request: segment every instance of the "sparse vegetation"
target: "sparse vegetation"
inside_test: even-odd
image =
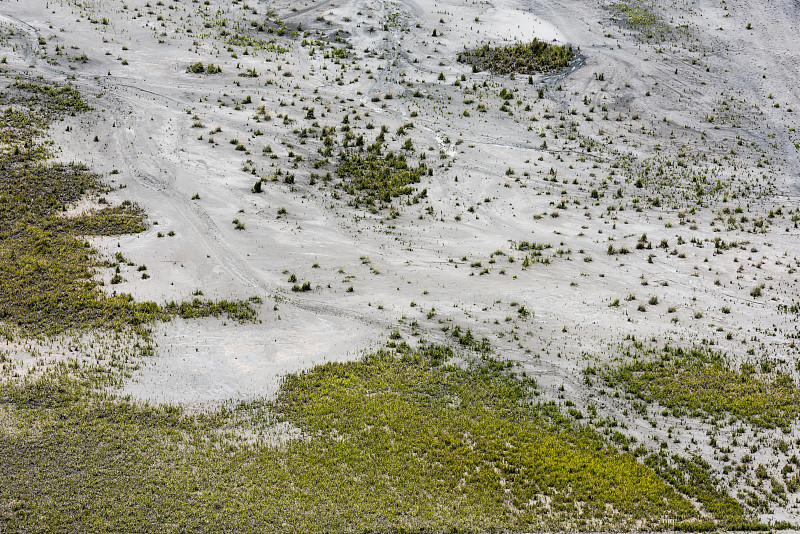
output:
[[[800,215],[791,190],[800,149],[786,59],[793,54],[791,38],[782,47],[742,49],[740,36],[791,35],[791,19],[749,3],[708,6],[647,0],[611,0],[585,16],[572,16],[578,3],[528,6],[543,26],[480,2],[418,10],[387,2],[269,6],[247,0],[144,1],[140,2],[15,2],[0,34],[0,354],[0,531],[357,532],[701,531],[766,529],[755,517],[799,519],[800,466],[798,238]],[[251,389],[282,367],[271,363],[289,352],[298,373],[282,377],[267,400]],[[227,289],[260,288],[269,304],[256,317],[257,296],[245,301],[205,300]],[[171,319],[220,316],[195,326],[210,335],[191,336]],[[547,41],[503,41],[519,23]],[[359,347],[375,347],[375,329],[389,333],[388,350],[362,356]],[[558,34],[580,36],[585,50],[549,38]],[[137,402],[137,395],[175,399],[176,405]],[[239,379],[255,365],[269,366],[258,380]],[[154,208],[150,218],[129,198]]]

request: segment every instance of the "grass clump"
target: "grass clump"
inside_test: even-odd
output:
[[[197,532],[367,532],[487,532],[492,531],[657,529],[696,525],[705,515],[678,491],[678,484],[659,474],[669,467],[640,465],[632,455],[618,451],[593,430],[573,423],[553,404],[532,403],[533,381],[509,374],[491,361],[465,367],[448,363],[454,354],[447,348],[426,345],[414,351],[403,345],[396,351],[380,351],[355,362],[326,364],[285,378],[275,401],[257,400],[202,413],[171,406],[136,403],[95,388],[65,363],[43,376],[0,382],[0,406],[4,423],[0,429],[0,502],[0,523],[13,531],[46,530],[60,532],[111,530],[117,532],[170,529]],[[300,436],[277,442],[262,438],[276,422],[296,429]],[[715,516],[703,524],[719,525],[715,508],[704,509]]]
[[[736,369],[723,354],[700,348],[685,349],[666,347],[661,351],[650,353],[646,357],[607,371],[604,376],[608,386],[622,388],[646,403],[657,402],[671,410],[683,410],[695,415],[707,415],[717,418],[728,416],[745,421],[757,427],[788,427],[800,414],[800,386],[791,375],[777,370],[770,374],[758,372],[753,364],[743,364]]]
[[[472,65],[474,71],[488,70],[495,74],[505,75],[515,73],[532,75],[541,72],[550,72],[560,70],[567,67],[575,54],[571,46],[557,45],[535,39],[529,43],[520,43],[502,47],[492,47],[487,44],[480,48],[463,52],[458,55],[458,61]]]
[[[413,194],[416,190],[415,186],[429,171],[425,164],[421,163],[416,167],[409,165],[404,154],[389,152],[383,155],[373,150],[365,152],[349,150],[341,152],[337,172],[341,180],[339,187],[352,196],[350,203],[356,207],[364,205],[376,210],[389,206],[394,198]],[[419,195],[424,197],[425,190]]]

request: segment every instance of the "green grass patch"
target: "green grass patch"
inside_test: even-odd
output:
[[[662,41],[676,34],[683,37],[688,37],[689,33],[686,25],[674,28],[668,23],[663,18],[656,10],[656,3],[648,0],[624,0],[613,3],[610,7],[613,14],[611,19],[639,33],[641,37],[650,40],[654,39]]]
[[[745,421],[757,427],[787,427],[794,422],[800,413],[800,386],[791,375],[777,370],[770,373],[758,372],[753,364],[743,364],[737,368],[731,364],[724,354],[700,348],[684,349],[667,347],[662,350],[641,355],[635,360],[613,369],[608,369],[604,374],[606,385],[623,389],[640,400],[648,403],[657,402],[665,407],[678,413],[688,413],[695,416],[728,417]]]
[[[341,152],[337,172],[341,182],[337,185],[352,197],[351,204],[357,206],[367,206],[373,209],[379,209],[389,206],[395,198],[414,194],[416,190],[414,185],[420,182],[422,177],[428,174],[428,169],[423,162],[415,167],[408,164],[405,155],[391,152],[382,155],[378,150],[360,151],[348,150]],[[423,191],[418,197],[423,197],[427,191]]]
[[[487,44],[480,48],[463,52],[458,55],[458,61],[472,65],[475,71],[488,70],[495,74],[505,75],[515,73],[532,75],[541,72],[550,72],[560,70],[567,67],[575,54],[571,46],[557,45],[535,39],[531,42],[515,44],[501,47],[492,47]]]
[[[710,465],[699,457],[685,458],[674,454],[670,455],[662,451],[646,456],[644,464],[683,494],[699,502],[712,517],[724,519],[718,524],[708,518],[687,523],[682,530],[710,531],[722,527],[727,530],[739,530],[743,531],[766,530],[764,525],[753,519],[746,517],[743,505],[725,493],[719,480],[712,474]]]
[[[54,532],[96,531],[291,532],[470,532],[554,530],[619,530],[714,526],[732,519],[707,506],[713,518],[701,524],[703,514],[674,488],[688,479],[664,477],[667,467],[642,465],[630,454],[618,452],[597,433],[564,417],[555,405],[532,403],[533,382],[501,371],[504,366],[487,363],[465,367],[450,365],[450,349],[429,346],[418,350],[381,351],[351,363],[332,363],[286,377],[275,401],[258,400],[199,414],[176,407],[147,405],[101,393],[65,364],[37,378],[3,382],[0,388],[0,523],[7,532],[46,530]],[[303,436],[275,445],[259,437],[277,421],[300,428]],[[734,519],[741,519],[741,510],[728,508]]]
[[[659,16],[647,6],[633,2],[617,2],[611,6],[620,13],[624,21],[630,25],[639,28],[653,27],[660,22]]]
[[[12,87],[15,90],[13,94],[5,93],[3,100],[14,104],[21,105],[41,115],[43,119],[57,119],[66,115],[73,115],[88,111],[92,108],[85,102],[78,91],[69,85],[63,85],[55,83],[48,83],[40,78],[34,81],[27,81],[19,80],[14,82]]]

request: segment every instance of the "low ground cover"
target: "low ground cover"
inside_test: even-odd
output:
[[[648,403],[657,402],[673,411],[702,416],[738,419],[758,427],[789,427],[800,414],[800,387],[790,374],[779,370],[769,373],[759,370],[752,363],[735,366],[721,353],[699,348],[687,349],[667,347],[660,351],[650,353],[605,372],[604,376],[607,386],[621,388],[639,399]]]
[[[84,239],[89,236],[139,233],[147,228],[146,215],[134,204],[125,201],[116,206],[102,207],[105,201],[102,195],[108,192],[100,177],[82,165],[55,162],[38,138],[53,120],[89,109],[76,90],[68,86],[38,82],[16,82],[0,95],[0,103],[9,105],[0,115],[0,173],[4,177],[0,182],[0,320],[28,335],[56,335],[75,330],[104,327],[141,329],[142,325],[158,320],[167,320],[175,316],[192,317],[227,313],[241,320],[254,319],[255,311],[248,303],[199,301],[162,305],[151,302],[136,302],[128,294],[105,294],[96,275],[100,267],[120,266],[121,258],[114,262],[101,259],[95,249]],[[66,217],[65,210],[85,199],[95,199],[100,207],[75,217]]]
[[[318,532],[323,531],[469,531],[564,529],[698,528],[743,522],[741,506],[716,507],[727,498],[717,491],[703,466],[691,465],[707,481],[700,511],[678,490],[695,480],[681,463],[653,460],[653,468],[638,463],[632,455],[618,451],[594,431],[571,422],[555,405],[532,402],[535,384],[488,362],[466,366],[451,365],[452,351],[432,345],[414,351],[402,345],[397,351],[380,351],[355,362],[327,364],[286,378],[275,401],[259,400],[193,414],[177,406],[153,406],[115,397],[92,386],[91,380],[64,365],[39,378],[17,382],[5,381],[0,388],[0,408],[4,423],[0,438],[0,467],[5,474],[0,483],[0,517],[10,532],[45,526],[52,531],[111,530],[122,532],[157,529]],[[279,444],[264,438],[277,421],[299,429],[300,434]]]

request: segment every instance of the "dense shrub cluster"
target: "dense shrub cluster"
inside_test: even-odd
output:
[[[531,43],[517,44],[501,47],[491,47],[487,44],[480,48],[463,52],[458,55],[458,61],[471,64],[475,71],[489,70],[493,73],[502,75],[516,73],[531,75],[536,73],[556,71],[567,67],[575,54],[571,46],[556,45],[535,39]]]
[[[384,155],[375,150],[363,151],[348,150],[341,153],[337,173],[342,180],[339,186],[352,196],[351,203],[356,206],[366,205],[372,208],[387,207],[395,197],[414,194],[415,189],[414,184],[420,183],[422,177],[428,174],[428,168],[421,162],[416,168],[408,164],[405,155],[389,152]]]

